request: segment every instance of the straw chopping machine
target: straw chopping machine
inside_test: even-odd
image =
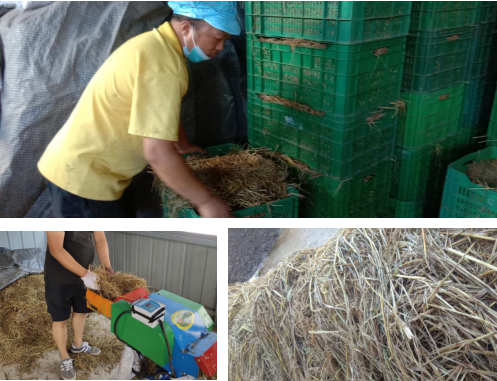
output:
[[[214,323],[203,306],[164,290],[149,294],[146,289],[141,288],[111,301],[96,294],[92,290],[87,290],[87,304],[89,308],[108,317],[111,321],[111,331],[122,341],[163,368],[175,378],[189,375],[197,378],[200,369],[210,378],[217,372],[217,334],[212,331]]]

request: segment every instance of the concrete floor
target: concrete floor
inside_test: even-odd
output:
[[[276,266],[285,258],[292,254],[293,252],[308,248],[313,248],[321,246],[327,242],[339,232],[340,228],[329,228],[305,229],[282,229],[280,236],[263,264],[257,276],[263,275]]]
[[[301,249],[318,247],[323,245],[338,232],[341,228],[303,229],[236,229],[229,229],[229,283],[244,282],[266,273],[280,263],[282,259]]]
[[[229,258],[228,262],[229,272],[228,280],[229,284],[248,281],[260,267],[277,240],[280,234],[281,229],[275,228],[258,229],[248,228],[235,228],[228,230],[228,250]]]
[[[33,366],[34,371],[30,373],[22,373],[22,379],[24,380],[28,379],[35,380],[57,380],[61,379],[60,370],[60,355],[58,350],[53,350],[43,354],[42,357],[37,360],[37,364]],[[97,369],[93,370],[89,378],[93,380],[116,380],[117,376],[118,365],[116,365],[110,373],[103,369]],[[21,375],[17,372],[16,365],[5,366],[0,363],[0,380],[16,380],[21,379]],[[87,317],[96,321],[99,326],[99,332],[101,329],[102,335],[113,335],[110,331],[110,320],[103,315],[91,314]]]

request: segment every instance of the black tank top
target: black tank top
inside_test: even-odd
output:
[[[63,248],[82,266],[87,269],[94,259],[93,232],[67,232],[66,230],[63,244]],[[45,259],[44,274],[45,282],[56,284],[84,284],[80,277],[76,274],[70,271],[60,264],[52,255],[47,244],[47,250]]]

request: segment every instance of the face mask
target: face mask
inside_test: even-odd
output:
[[[196,45],[194,37],[194,30],[192,26],[192,36],[194,47],[191,51],[189,51],[187,45],[186,38],[184,35],[184,43],[185,45],[183,49],[185,56],[192,62],[200,62],[208,60],[210,60],[210,57],[209,57],[204,53],[200,47]]]

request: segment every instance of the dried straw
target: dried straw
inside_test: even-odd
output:
[[[258,97],[265,102],[276,104],[295,109],[299,111],[309,113],[309,114],[321,117],[327,115],[324,112],[314,109],[310,106],[306,104],[301,103],[277,96],[263,94],[259,94]]]
[[[497,159],[491,160],[485,160],[469,164],[467,168],[466,173],[472,182],[496,190],[497,188]]]
[[[244,150],[236,149],[225,155],[208,158],[195,155],[188,158],[187,163],[199,179],[213,194],[217,195],[222,199],[234,210],[246,209],[282,199],[288,197],[288,166],[281,161],[277,162],[266,157],[261,150],[254,149]],[[179,210],[186,208],[195,208],[192,204],[175,193],[156,178],[156,186],[167,201],[167,207],[170,216],[177,216]]]
[[[493,229],[348,229],[321,248],[297,252],[277,268],[253,282],[234,285],[229,290],[229,378],[233,381],[277,381],[330,380],[345,381],[374,380],[378,381],[497,380],[497,294],[496,285],[497,231]]]
[[[147,288],[147,283],[145,279],[139,278],[134,275],[126,273],[117,272],[113,275],[109,275],[105,269],[101,266],[92,266],[91,271],[100,276],[97,283],[100,288],[100,290],[93,292],[109,300],[113,301],[118,297],[135,290],[139,288]]]
[[[271,43],[291,46],[292,51],[297,47],[311,48],[314,49],[325,50],[330,45],[321,43],[315,41],[303,39],[289,38],[277,38],[259,37],[258,40],[263,43]]]
[[[18,364],[19,376],[33,369],[37,361],[45,352],[57,349],[52,334],[52,318],[47,312],[45,297],[44,275],[31,275],[13,283],[0,292],[0,364],[7,365]],[[124,346],[109,332],[106,336],[95,321],[88,319],[86,325],[83,340],[103,350],[100,356],[71,355],[79,379],[87,379],[92,371],[97,368],[102,368],[109,371],[118,364]],[[68,325],[68,346],[72,344],[73,338],[71,325],[69,320]]]

